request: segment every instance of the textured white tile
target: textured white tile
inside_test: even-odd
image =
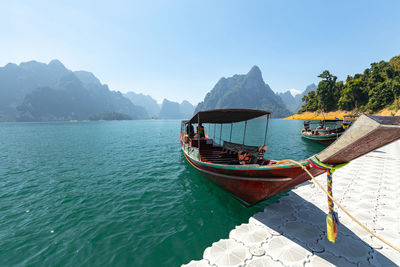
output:
[[[390,229],[386,229],[386,228],[383,230],[379,230],[375,231],[377,235],[393,245],[400,248],[400,238],[399,234],[394,234],[394,231]],[[381,243],[384,247],[388,247],[389,249],[388,245]]]
[[[308,250],[296,243],[283,236],[279,236],[271,238],[268,243],[264,245],[267,254],[271,256],[275,260],[282,261],[284,265],[293,266],[302,266],[305,261],[306,261],[307,257],[311,255],[311,254]]]
[[[285,236],[289,236],[305,243],[310,243],[315,242],[319,239],[322,232],[321,231],[317,226],[310,224],[308,224],[303,221],[292,221],[294,222],[289,222],[284,224],[282,228],[283,233],[285,233]]]
[[[282,224],[286,221],[283,217],[289,215],[287,214],[278,215],[280,214],[274,211],[270,212],[268,209],[267,211],[256,213],[253,217],[263,224],[279,232],[279,230]]]
[[[281,262],[272,260],[271,258],[267,257],[262,257],[260,258],[255,258],[247,262],[246,266],[249,267],[282,267],[284,266]]]
[[[243,224],[239,226],[234,227],[236,228],[230,232],[229,237],[238,241],[242,242],[247,246],[261,245],[261,243],[266,241],[267,239],[272,237],[272,234],[266,229],[260,226],[259,226],[252,224]]]
[[[336,257],[334,255],[326,253],[320,253],[322,254],[313,255],[305,264],[306,267],[321,267],[340,266],[348,266],[351,264],[342,258]]]
[[[213,245],[205,250],[203,254],[203,258],[208,260],[211,264],[215,264],[219,266],[239,266],[243,265],[245,261],[251,258],[251,253],[250,255],[249,249],[240,243],[230,239],[224,239],[217,242],[213,243]]]
[[[209,264],[206,260],[203,259],[199,261],[195,261],[193,260],[187,264],[182,265],[182,267],[211,267],[213,266]]]
[[[372,254],[372,259],[370,259],[371,264],[375,266],[400,266],[400,253],[392,249],[385,249],[377,250]]]
[[[257,218],[251,217],[249,220],[249,224],[253,224],[261,227],[265,229],[272,235],[276,236],[281,235],[280,232],[277,231],[273,229],[256,219]]]
[[[339,257],[343,257],[349,261],[355,263],[362,261],[364,259],[368,258],[368,254],[370,250],[369,246],[362,240],[345,235],[338,235],[337,239],[336,239],[335,243],[330,242],[325,236],[320,242],[324,246],[325,250]]]

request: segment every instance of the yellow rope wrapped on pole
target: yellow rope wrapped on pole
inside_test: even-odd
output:
[[[279,161],[275,164],[278,164],[287,162],[300,166],[311,178],[313,182],[319,186],[328,197],[329,198],[342,210],[354,221],[370,234],[378,239],[395,250],[400,253],[400,249],[394,245],[377,235],[360,222],[354,217],[344,208],[332,197],[306,168],[300,163],[296,161],[290,159],[287,159]]]

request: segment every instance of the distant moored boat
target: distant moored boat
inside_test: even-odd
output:
[[[343,121],[338,119],[336,120],[319,120],[319,127],[311,128],[310,125],[313,124],[309,121],[304,121],[304,126],[301,133],[302,138],[303,138],[320,143],[324,145],[329,145],[339,138],[350,126],[354,120],[359,116],[351,115],[346,115],[343,117]],[[341,124],[337,126],[337,122],[341,122]]]

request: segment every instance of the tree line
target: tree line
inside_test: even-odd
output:
[[[352,76],[348,76],[345,82],[341,81],[337,81],[337,77],[333,75],[327,70],[323,71],[318,77],[322,79],[319,83],[316,91],[312,91],[307,95],[302,98],[304,104],[298,113],[309,111],[330,111],[339,110],[369,112],[373,113],[390,106],[396,109],[400,109],[400,56],[395,56],[389,62],[381,61],[378,63],[372,63],[370,68],[365,69],[363,73]]]

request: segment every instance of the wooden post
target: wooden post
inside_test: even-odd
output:
[[[245,121],[244,135],[243,138],[243,146],[245,142],[246,131],[247,125],[247,121]]]
[[[266,145],[266,141],[268,128],[269,120],[269,114],[267,114],[267,118],[266,127],[264,141],[264,147]]]
[[[231,123],[230,136],[230,140],[229,140],[231,143],[232,133],[232,129],[233,123]]]

